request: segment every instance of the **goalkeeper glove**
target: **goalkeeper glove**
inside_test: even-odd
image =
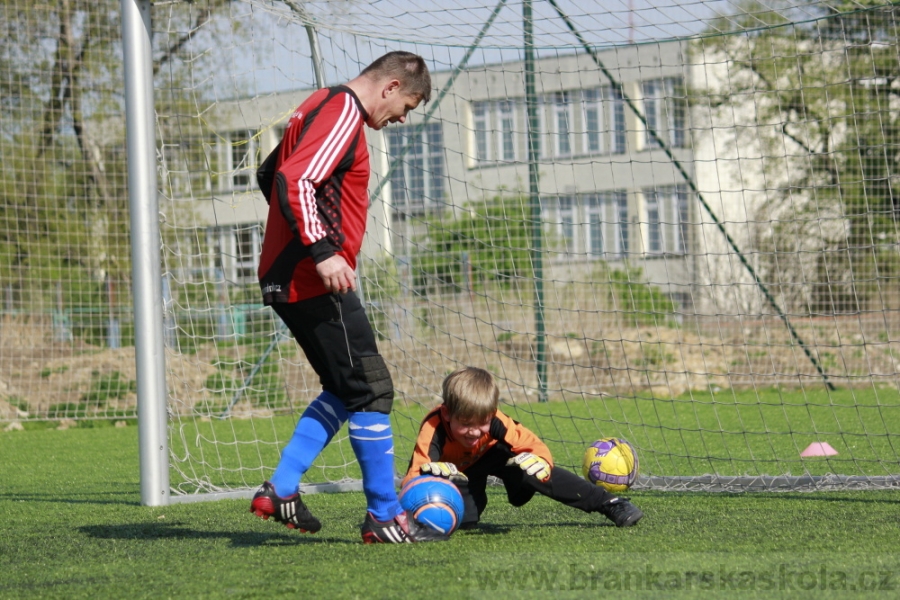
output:
[[[468,481],[467,476],[463,473],[459,471],[455,464],[447,462],[431,462],[423,464],[420,468],[420,473],[446,478],[455,483]]]
[[[517,465],[528,475],[532,476],[542,482],[549,480],[551,472],[551,466],[546,460],[532,453],[525,452],[517,455],[509,459],[505,465],[510,466]]]

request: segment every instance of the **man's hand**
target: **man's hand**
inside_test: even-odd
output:
[[[357,287],[356,278],[356,274],[343,257],[339,255],[335,255],[321,262],[316,264],[316,269],[324,284],[326,289],[330,292],[343,294],[349,291],[356,291]]]
[[[447,478],[454,483],[464,481],[468,481],[467,476],[463,473],[459,471],[455,464],[447,462],[431,462],[423,464],[420,468],[420,472],[423,474]]]
[[[544,459],[534,454],[525,452],[517,455],[509,459],[506,464],[508,466],[518,465],[526,474],[533,476],[542,482],[546,482],[550,478],[551,470],[550,464]]]

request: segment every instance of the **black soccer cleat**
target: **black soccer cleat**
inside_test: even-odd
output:
[[[411,543],[431,541],[446,541],[450,537],[423,525],[408,517],[406,512],[402,512],[389,522],[378,522],[371,513],[367,513],[365,520],[361,528],[362,540],[364,544],[387,543]]]
[[[288,528],[296,529],[304,533],[317,533],[321,528],[321,522],[312,515],[301,499],[299,493],[286,498],[279,497],[275,492],[274,487],[270,482],[266,481],[260,487],[252,499],[250,511],[265,520],[272,518],[278,522],[285,524]]]
[[[604,504],[599,511],[612,521],[618,527],[627,527],[635,525],[644,515],[640,509],[630,502],[628,498],[615,497]]]

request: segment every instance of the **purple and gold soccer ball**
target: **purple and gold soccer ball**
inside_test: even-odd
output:
[[[587,448],[584,457],[582,470],[585,478],[592,483],[615,493],[624,491],[633,485],[638,476],[639,466],[637,454],[633,446],[625,440],[617,438],[604,438],[595,442]]]

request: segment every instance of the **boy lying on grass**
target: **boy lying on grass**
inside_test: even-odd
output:
[[[502,479],[510,504],[517,507],[526,504],[536,492],[585,512],[599,512],[619,527],[633,526],[643,517],[643,512],[626,498],[619,497],[563,468],[554,466],[549,449],[535,434],[499,410],[499,389],[489,371],[474,367],[463,367],[448,375],[443,382],[443,404],[430,412],[422,422],[412,457],[403,484],[421,474],[446,477],[458,486],[465,503],[465,510],[460,529],[470,529],[476,526],[487,504],[486,486],[488,475]]]

